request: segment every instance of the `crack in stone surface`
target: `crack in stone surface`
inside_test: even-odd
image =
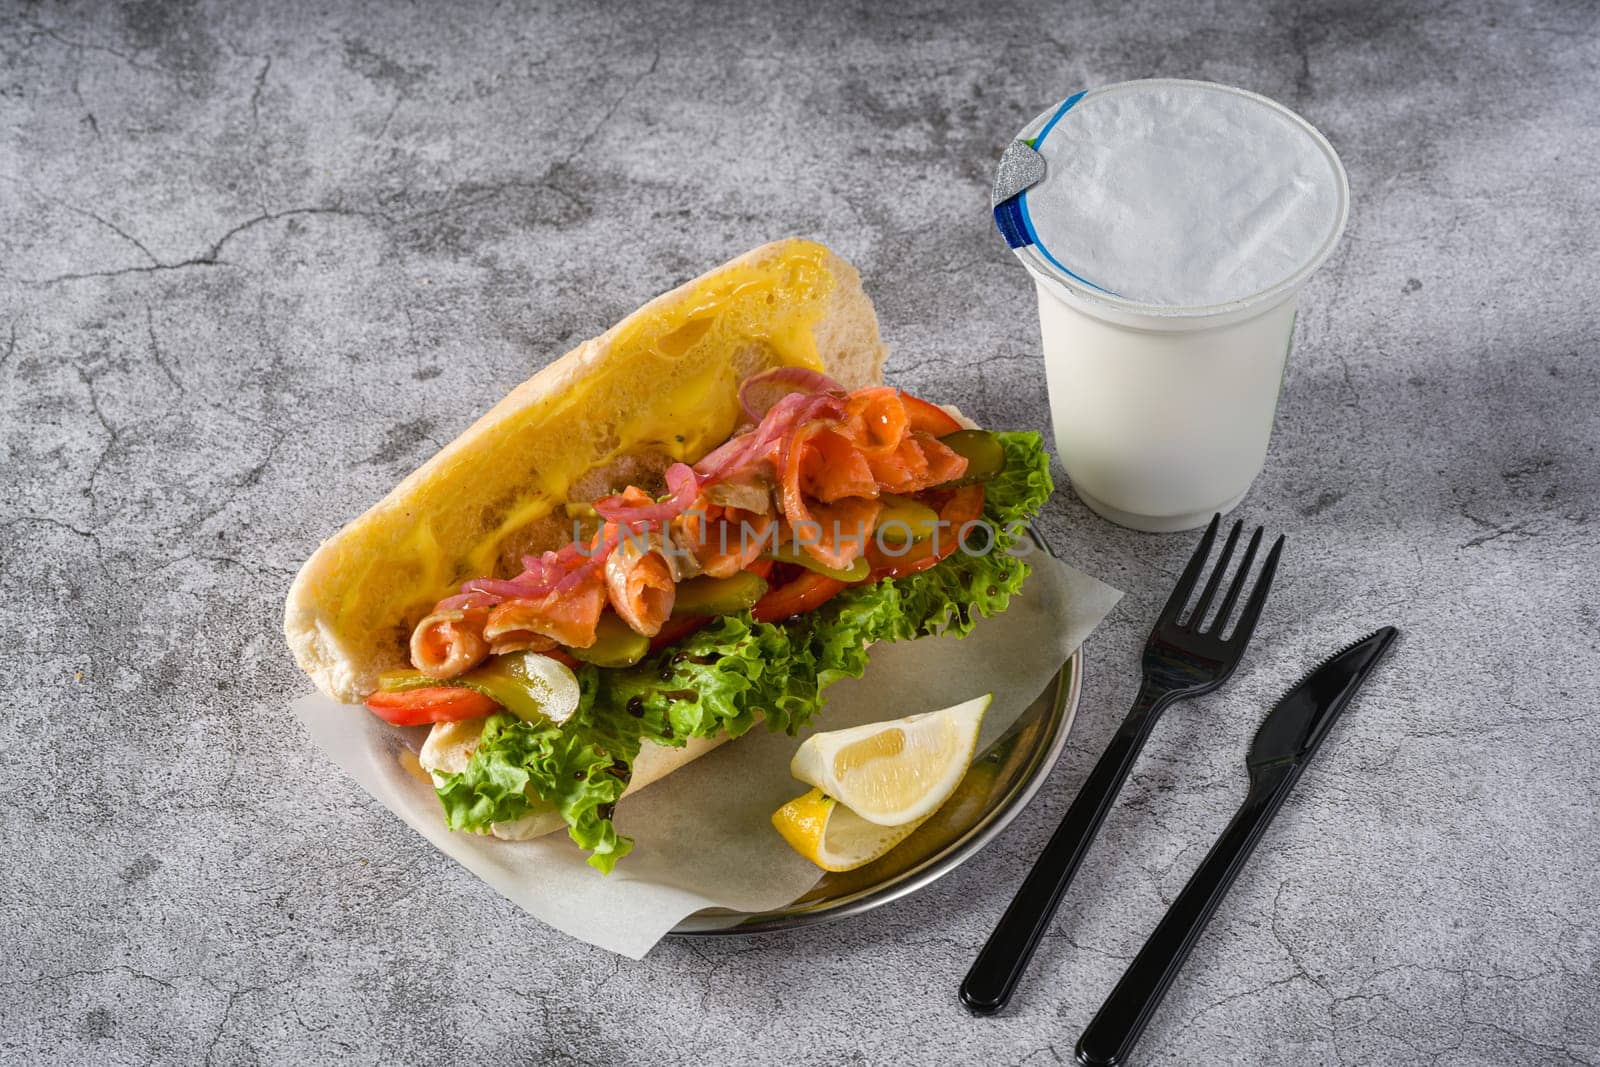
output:
[[[387,220],[381,213],[334,206],[309,206],[274,212],[263,212],[231,227],[218,238],[201,254],[181,261],[171,262],[157,261],[151,265],[102,271],[73,272],[28,282],[28,284],[43,288],[69,281],[198,268],[219,267],[231,265],[220,259],[223,248],[236,237],[264,223],[305,216],[328,216]]]
[[[187,389],[173,371],[165,358],[156,335],[153,316],[153,307],[146,303],[145,308],[148,339],[152,358],[166,379],[181,393],[186,393]]]
[[[174,77],[173,73],[161,67],[141,62],[129,54],[108,46],[70,39],[55,29],[24,21],[35,39],[42,37],[79,51],[94,51],[109,55],[120,60],[132,69],[160,75],[167,78]]]
[[[17,343],[17,321],[14,317],[8,324],[8,338],[4,351],[0,355],[0,371],[4,370],[9,364],[16,351]]]

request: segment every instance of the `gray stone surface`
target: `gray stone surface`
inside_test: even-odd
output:
[[[1068,1062],[1078,1033],[1243,794],[1240,754],[1264,704],[1315,657],[1383,622],[1401,626],[1406,642],[1340,727],[1213,922],[1140,1047],[1142,1063],[1600,1063],[1600,765],[1597,474],[1600,18],[1591,4],[1108,5],[1048,13],[1014,5],[888,7],[782,4],[555,10],[554,5],[170,5],[6,6],[0,30],[0,632],[5,678],[0,1061],[17,1062]],[[987,220],[988,176],[1009,132],[1070,89],[1154,73],[1239,83],[1290,103],[1325,130],[1348,162],[1355,202],[1348,239],[1308,290],[1270,462],[1240,514],[1288,533],[1291,547],[1256,650],[1226,693],[1176,709],[1157,731],[1009,1015],[973,1020],[955,1002],[956,982],[1133,695],[1135,653],[1192,540],[1132,534],[1099,521],[1063,490],[1046,524],[1072,561],[1129,591],[1088,652],[1088,683],[1069,753],[1032,806],[980,859],[915,898],[851,923],[776,937],[665,942],[642,964],[622,961],[543,929],[443,858],[324,763],[281,710],[305,686],[278,638],[279,603],[298,560],[533,368],[675,282],[768,238],[796,232],[821,236],[859,263],[880,309],[895,380],[1001,426],[1043,426],[1046,416],[1030,286]]]

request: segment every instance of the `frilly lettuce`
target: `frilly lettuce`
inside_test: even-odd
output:
[[[1008,466],[986,486],[984,517],[994,535],[994,550],[980,556],[959,551],[925,572],[849,590],[801,620],[781,625],[754,622],[747,613],[722,618],[628,670],[604,670],[585,665],[578,674],[583,697],[577,712],[561,726],[527,722],[505,713],[490,716],[473,757],[463,773],[444,776],[438,792],[451,828],[484,832],[493,823],[517,819],[539,803],[559,808],[574,842],[592,853],[588,862],[607,873],[633,845],[614,828],[610,816],[643,740],[674,747],[724,731],[737,738],[763,717],[769,729],[797,733],[822,706],[822,690],[839,679],[863,674],[869,644],[942,633],[965,636],[978,619],[1001,612],[1030,571],[1025,562],[1009,551],[1025,533],[1022,525],[1040,510],[1052,490],[1047,458],[1037,433],[1001,433]]]
[[[624,790],[631,756],[623,756],[631,741],[632,755],[638,752],[638,736],[617,735],[596,724],[582,730],[528,722],[504,711],[488,717],[473,756],[462,773],[445,775],[437,790],[450,828],[486,831],[492,823],[512,821],[530,812],[533,796],[559,809],[575,843],[592,853],[590,862],[606,870],[631,849],[631,841],[617,833],[611,821],[611,808]]]

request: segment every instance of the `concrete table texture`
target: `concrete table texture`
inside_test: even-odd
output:
[[[1599,182],[1600,9],[1582,4],[961,5],[681,4],[677,6],[166,4],[5,5],[0,27],[0,652],[5,672],[0,1060],[13,1063],[277,1062],[1068,1063],[1076,1037],[1243,796],[1242,752],[1265,706],[1313,660],[1385,622],[1405,641],[1347,714],[1205,934],[1139,1047],[1140,1063],[1600,1063],[1600,654]],[[666,288],[751,246],[793,232],[825,239],[860,266],[891,346],[891,379],[1003,428],[1047,425],[1032,287],[988,219],[988,181],[1009,133],[1073,89],[1150,74],[1217,79],[1282,99],[1325,131],[1347,162],[1355,201],[1346,240],[1306,291],[1269,462],[1238,514],[1290,538],[1277,589],[1248,662],[1225,692],[1175,709],[1157,730],[1007,1015],[975,1019],[955,999],[959,979],[1131,700],[1140,643],[1195,539],[1130,533],[1092,516],[1063,484],[1042,525],[1071,562],[1127,590],[1127,600],[1088,647],[1085,697],[1067,754],[1030,808],[981,857],[918,896],[848,923],[775,936],[664,942],[641,964],[588,948],[531,921],[380,809],[312,749],[282,706],[307,688],[279,638],[280,602],[299,560],[531,371]]]

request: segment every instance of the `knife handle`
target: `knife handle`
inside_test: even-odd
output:
[[[985,944],[961,985],[961,999],[971,1010],[987,1015],[999,1011],[1008,1001],[1088,849],[1161,712],[1177,695],[1146,682],[1118,731],[1084,783],[1062,821]]]
[[[1124,1062],[1207,924],[1292,787],[1298,767],[1286,764],[1254,779],[1246,799],[1085,1030],[1076,1047],[1077,1061],[1089,1067],[1112,1067]]]

